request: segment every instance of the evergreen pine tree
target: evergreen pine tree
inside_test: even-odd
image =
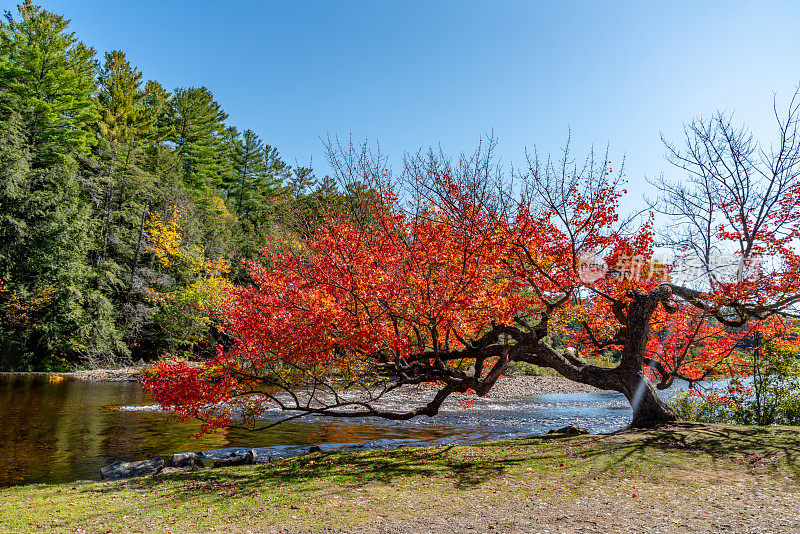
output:
[[[84,45],[67,29],[69,21],[27,1],[18,8],[19,21],[8,12],[0,26],[0,85],[4,88],[0,116],[0,134],[3,146],[0,203],[4,207],[3,238],[0,242],[0,275],[9,289],[2,310],[3,337],[8,345],[2,355],[5,367],[44,368],[58,364],[54,357],[63,359],[114,349],[113,309],[104,298],[89,287],[90,272],[88,265],[90,208],[83,185],[87,179],[79,173],[78,158],[85,159],[96,140],[93,130],[96,114],[94,101],[94,51]]]
[[[215,192],[223,185],[224,167],[221,155],[227,115],[213,97],[212,93],[205,87],[176,88],[172,100],[172,110],[175,127],[171,139],[176,145],[181,164],[184,185],[199,197]]]

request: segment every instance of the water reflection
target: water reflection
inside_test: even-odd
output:
[[[67,379],[51,383],[47,376],[20,376],[0,375],[0,459],[0,485],[40,482],[59,482],[98,478],[100,468],[117,459],[132,460],[163,456],[182,451],[206,451],[209,457],[218,456],[221,450],[258,448],[260,456],[293,454],[313,444],[326,448],[357,447],[392,447],[401,444],[436,444],[472,442],[545,433],[550,428],[572,424],[588,427],[594,432],[617,430],[630,422],[630,408],[622,395],[608,392],[561,395],[543,395],[513,400],[480,399],[468,410],[464,410],[459,399],[451,399],[437,417],[398,422],[369,419],[348,420],[321,418],[290,422],[261,432],[226,430],[197,439],[191,436],[199,430],[198,422],[175,423],[167,421],[165,415],[151,410],[119,410],[120,406],[131,407],[153,404],[137,383],[98,383]]]

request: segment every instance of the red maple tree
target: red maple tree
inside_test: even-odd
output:
[[[341,181],[366,185],[375,193],[361,198],[347,216],[327,216],[312,237],[300,239],[285,231],[282,242],[246,264],[254,284],[233,288],[219,311],[226,331],[236,340],[234,347],[197,366],[164,362],[144,382],[158,402],[178,414],[204,419],[207,429],[242,421],[258,426],[265,411],[278,407],[295,417],[312,414],[340,417],[373,416],[396,419],[435,415],[446,398],[455,393],[487,394],[511,362],[525,362],[553,369],[568,379],[624,394],[633,406],[633,426],[648,426],[674,420],[673,410],[656,394],[655,387],[669,387],[676,377],[695,382],[715,373],[742,373],[745,344],[762,337],[793,339],[784,323],[799,299],[800,258],[793,247],[800,230],[797,142],[791,137],[791,145],[771,160],[761,181],[744,182],[736,171],[722,172],[719,162],[672,151],[686,169],[710,164],[718,181],[685,188],[664,182],[656,184],[673,219],[688,228],[685,237],[672,232],[678,256],[699,252],[704,273],[698,279],[678,284],[675,263],[655,260],[653,220],[623,219],[618,208],[625,192],[609,163],[588,158],[581,168],[570,162],[568,149],[559,163],[529,160],[529,169],[511,185],[490,165],[492,145],[455,164],[433,154],[407,158],[404,173],[397,179],[352,146],[332,161]],[[398,409],[386,401],[394,390],[424,384],[415,404]],[[729,249],[739,264],[750,268],[726,274],[712,268],[713,253]],[[610,367],[588,364],[587,359],[601,352],[614,354],[617,363]],[[697,209],[691,202],[680,205],[690,191],[707,214],[697,232]],[[746,148],[727,137],[730,158],[736,166]],[[720,140],[705,136],[696,141],[720,148]],[[724,133],[730,125],[722,121],[716,126]]]

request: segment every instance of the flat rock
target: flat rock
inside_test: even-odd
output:
[[[558,429],[552,429],[548,431],[548,435],[555,434],[575,435],[590,434],[590,430],[585,428],[578,427],[571,425]]]
[[[150,460],[131,462],[117,461],[105,467],[101,468],[101,477],[105,480],[113,480],[152,475],[158,473],[164,465],[164,459],[155,459]]]
[[[214,462],[212,466],[214,468],[232,466],[246,465],[253,464],[258,454],[252,449],[243,455],[236,455],[234,452],[230,457],[221,459]]]

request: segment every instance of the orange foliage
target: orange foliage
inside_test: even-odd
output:
[[[652,217],[634,233],[619,232],[618,205],[623,192],[615,181],[575,182],[562,203],[537,210],[524,203],[510,213],[491,203],[478,204],[471,193],[456,185],[447,173],[434,176],[448,199],[444,205],[423,204],[409,214],[389,187],[384,187],[366,225],[328,216],[318,233],[300,247],[295,243],[280,250],[265,251],[266,257],[246,264],[255,285],[230,288],[220,303],[226,330],[238,340],[234,348],[205,363],[200,369],[164,366],[157,378],[145,381],[157,400],[182,414],[204,417],[210,428],[229,423],[229,413],[204,412],[202,405],[225,398],[229,407],[247,403],[247,410],[260,409],[244,391],[256,391],[264,376],[286,368],[306,379],[317,373],[332,376],[379,376],[388,364],[424,366],[434,378],[438,369],[458,370],[470,365],[487,365],[475,374],[486,377],[498,357],[487,361],[437,360],[437,355],[471,347],[490,327],[546,320],[562,331],[581,329],[571,338],[584,355],[608,349],[620,351],[625,343],[625,314],[634,292],[647,293],[669,282],[669,265],[653,261]],[[756,317],[739,328],[723,327],[695,302],[669,300],[653,314],[646,356],[666,370],[694,381],[718,372],[741,373],[744,365],[738,348],[758,337],[785,338],[788,331],[775,314]],[[793,288],[800,263],[785,238],[770,237],[766,228],[761,252],[780,255],[781,272],[759,272],[752,280],[719,282],[712,295],[701,295],[709,305],[764,305]],[[581,261],[589,255],[611,270],[589,281],[582,277]],[[165,250],[172,241],[168,229],[162,231]],[[216,378],[209,384],[201,383],[208,372]],[[720,240],[732,237],[720,231]]]

